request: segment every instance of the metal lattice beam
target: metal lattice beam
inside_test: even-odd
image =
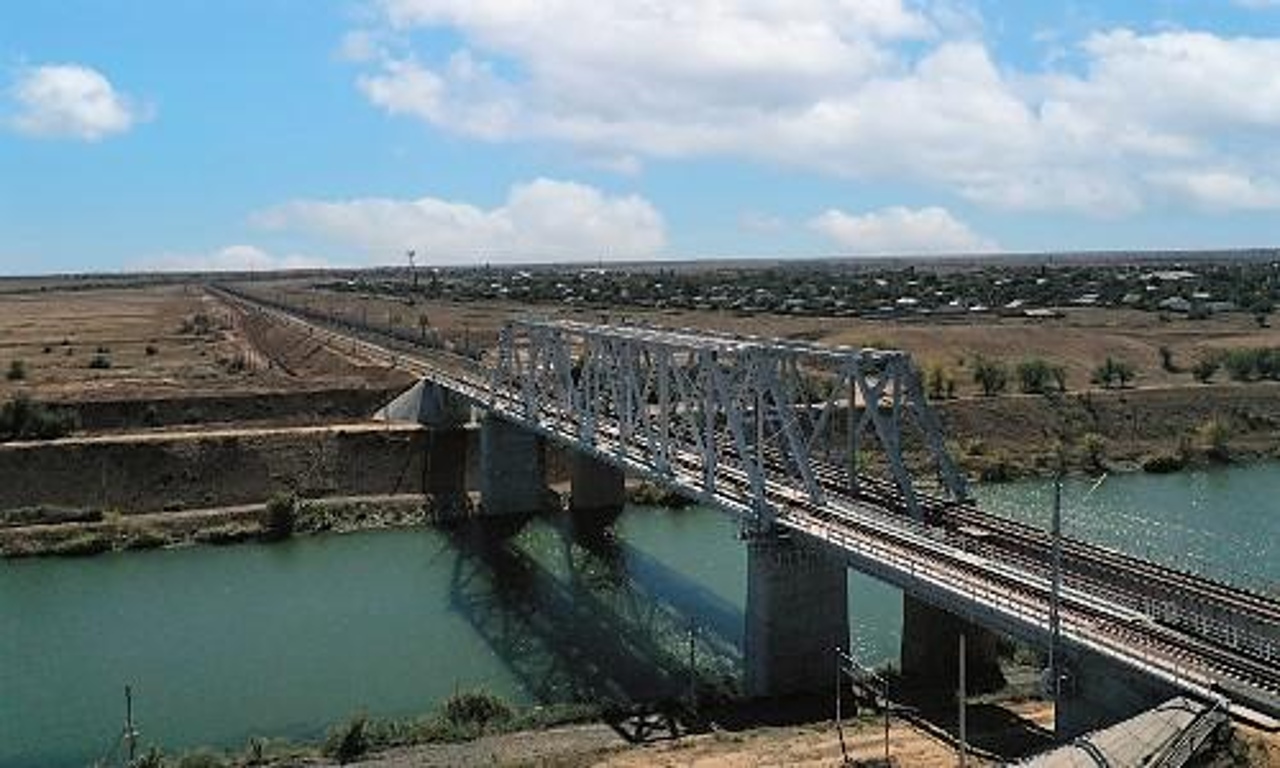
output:
[[[501,333],[490,386],[490,408],[701,497],[732,503],[765,527],[773,522],[779,493],[793,494],[814,504],[824,503],[823,481],[816,475],[819,466],[842,466],[847,485],[856,493],[865,439],[873,439],[911,515],[921,517],[914,481],[903,455],[903,428],[911,421],[920,429],[944,489],[955,499],[967,499],[967,485],[946,450],[936,415],[925,399],[917,369],[905,352],[836,347],[641,326],[601,326],[561,320],[522,320],[509,323]]]

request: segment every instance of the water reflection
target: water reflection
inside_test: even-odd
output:
[[[587,701],[618,705],[676,697],[688,689],[690,671],[688,650],[690,628],[695,629],[695,668],[702,684],[731,685],[741,664],[740,636],[741,612],[679,574],[602,531],[575,536],[571,525],[550,526],[553,541],[543,543],[541,554],[558,550],[558,562],[543,562],[524,547],[538,545],[537,536],[521,536],[522,519],[481,519],[455,524],[447,531],[455,556],[449,591],[451,609],[464,617],[533,698],[540,702]]]

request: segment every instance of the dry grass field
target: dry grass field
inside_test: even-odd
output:
[[[212,393],[249,393],[386,383],[385,371],[339,357],[304,341],[253,324],[196,286],[157,286],[144,288],[0,294],[0,401],[22,392],[42,400],[56,402],[185,396]],[[6,376],[14,362],[19,360],[24,374],[20,379]]]

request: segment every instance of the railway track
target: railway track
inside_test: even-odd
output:
[[[1046,570],[1050,545],[1045,531],[923,494],[921,500],[927,515],[944,525],[927,526],[883,510],[902,512],[906,505],[891,483],[860,476],[858,493],[848,494],[846,476],[838,466],[815,467],[828,497],[822,506],[813,505],[803,491],[774,482],[766,484],[767,501],[782,511],[779,524],[866,553],[874,553],[909,567],[915,577],[926,575],[943,588],[982,600],[993,600],[1014,616],[1043,632],[1050,588]],[[1121,658],[1175,684],[1210,697],[1224,691],[1271,715],[1280,715],[1280,672],[1273,660],[1260,659],[1176,627],[1161,625],[1139,610],[1145,596],[1072,570],[1067,573],[1061,613],[1064,635],[1079,645]],[[309,328],[309,332],[344,348],[442,382],[473,399],[529,421],[523,403],[513,393],[492,393],[480,366],[453,356],[425,353],[404,340],[348,324],[339,332],[328,327],[332,320],[236,293],[217,291],[225,299]],[[1266,597],[1079,541],[1063,539],[1064,563],[1075,561],[1117,571],[1133,582],[1157,580],[1200,601],[1243,613],[1272,626],[1280,624],[1280,604]],[[753,494],[746,473],[725,464],[720,467],[713,501],[730,510],[751,513]],[[620,444],[618,425],[599,424],[595,449],[621,458],[643,471],[656,465],[644,446]],[[685,446],[668,451],[679,483],[695,495],[703,496],[701,457]],[[563,441],[577,441],[577,425],[572,416],[544,406],[531,426]],[[965,527],[984,532],[980,537],[958,535]],[[977,537],[986,545],[980,552],[968,546]]]

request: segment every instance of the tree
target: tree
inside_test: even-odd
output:
[[[1006,389],[1008,381],[1008,370],[1004,364],[979,355],[975,357],[973,364],[973,374],[974,380],[981,388],[984,395],[990,397],[1000,393]]]
[[[1019,363],[1017,367],[1017,373],[1021,391],[1030,394],[1046,394],[1052,391],[1065,392],[1066,373],[1063,366],[1051,364],[1040,358],[1032,358]]]
[[[955,384],[954,380],[942,365],[935,365],[930,367],[927,378],[927,387],[928,395],[931,399],[940,400],[954,397],[955,391]]]
[[[1136,374],[1133,366],[1124,360],[1108,356],[1102,365],[1095,369],[1092,379],[1093,383],[1098,384],[1108,389],[1115,387],[1124,388],[1134,379]]]

